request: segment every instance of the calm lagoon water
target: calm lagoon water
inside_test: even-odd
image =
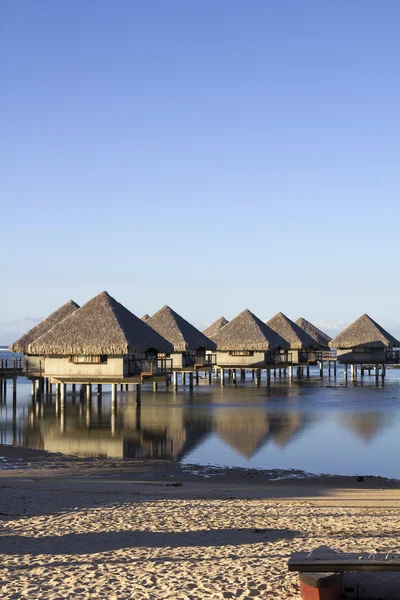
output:
[[[7,395],[0,405],[0,443],[88,456],[170,459],[188,464],[217,465],[269,469],[300,469],[313,473],[378,475],[400,479],[400,370],[389,369],[383,385],[380,379],[377,386],[373,376],[345,385],[341,369],[336,379],[320,379],[318,368],[311,368],[312,379],[291,383],[285,378],[273,380],[269,389],[264,383],[257,389],[250,377],[236,386],[228,384],[223,388],[216,382],[210,387],[203,380],[191,393],[188,387],[175,392],[160,384],[157,393],[149,386],[142,386],[142,407],[137,410],[134,392],[119,392],[117,414],[111,415],[109,386],[104,386],[102,401],[98,400],[95,386],[90,408],[68,390],[66,410],[61,412],[54,395],[51,401],[33,404],[30,395],[30,383],[22,378],[18,380],[17,397],[13,404],[12,383],[8,383]]]

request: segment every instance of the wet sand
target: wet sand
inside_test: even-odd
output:
[[[1,447],[3,469],[0,474],[2,532],[0,538],[2,598],[106,598],[169,599],[232,598],[299,598],[297,576],[287,572],[287,560],[292,551],[311,549],[325,543],[340,551],[400,552],[400,482],[373,477],[358,481],[353,477],[308,477],[302,472],[262,471],[184,466],[167,462],[78,458],[18,448]],[[372,598],[373,585],[353,574],[347,581],[347,598]],[[393,589],[400,589],[397,573],[391,576]],[[392,591],[388,598],[400,598]]]

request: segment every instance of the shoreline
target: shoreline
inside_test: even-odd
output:
[[[105,494],[112,482],[114,494],[135,493],[136,499],[161,498],[267,499],[272,501],[302,501],[335,504],[379,506],[383,505],[400,507],[400,480],[374,476],[352,476],[313,474],[298,470],[271,469],[267,470],[227,467],[202,466],[195,464],[183,464],[167,461],[146,459],[140,460],[73,456],[19,447],[0,445],[0,488],[20,489],[27,485],[31,489],[58,489],[60,485],[77,493],[103,489]]]

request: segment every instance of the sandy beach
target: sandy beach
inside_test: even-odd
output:
[[[157,598],[176,599],[275,598],[280,599],[299,598],[297,576],[287,572],[287,560],[292,551],[310,549],[326,544],[340,551],[400,552],[400,482],[371,477],[360,481],[353,477],[306,477],[300,472],[259,471],[198,467],[162,462],[78,458],[2,446],[0,451],[4,469],[0,473],[2,527],[0,539],[2,598],[57,599],[71,598],[150,599]],[[387,592],[378,596],[373,578],[354,574],[345,577],[346,598],[400,598],[400,581],[398,575],[387,575]]]

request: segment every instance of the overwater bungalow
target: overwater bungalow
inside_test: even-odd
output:
[[[318,345],[320,350],[329,350],[329,342],[333,339],[310,322],[304,318],[300,318],[295,321],[296,324],[312,338],[313,338]]]
[[[37,377],[43,375],[44,365],[44,355],[33,353],[28,351],[29,345],[60,322],[69,316],[79,308],[78,304],[71,299],[27,332],[15,342],[10,345],[9,349],[11,352],[24,354],[24,374],[28,377]]]
[[[215,355],[206,353],[208,351],[215,351],[216,347],[215,343],[192,325],[168,306],[164,306],[151,317],[146,323],[173,345],[173,351],[165,357],[172,358],[173,368],[174,371],[183,371],[210,370],[215,362]]]
[[[173,349],[171,344],[107,293],[102,292],[53,327],[43,335],[33,341],[28,347],[29,353],[45,356],[44,376],[61,383],[138,383],[156,376],[163,376],[170,371],[168,361],[157,358],[159,353],[171,353]]]
[[[216,334],[228,323],[228,320],[224,317],[222,316],[218,319],[206,329],[203,332],[208,338],[213,339]]]
[[[238,315],[218,331],[214,338],[217,348],[217,364],[219,368],[260,369],[270,368],[278,363],[285,362],[285,353],[289,348],[289,344],[278,334],[246,308]]]
[[[147,313],[145,314],[141,317],[141,320],[146,322],[147,321],[150,319],[150,315],[148,315]]]
[[[372,364],[376,365],[395,364],[400,362],[400,352],[393,349],[400,347],[400,342],[384,329],[370,317],[365,313],[329,342],[329,347],[337,349],[337,358],[339,363],[356,365],[359,364]]]
[[[307,333],[298,325],[281,312],[266,322],[269,327],[283,338],[289,345],[289,362],[293,365],[307,365],[316,361],[315,351],[319,349],[319,344]]]

